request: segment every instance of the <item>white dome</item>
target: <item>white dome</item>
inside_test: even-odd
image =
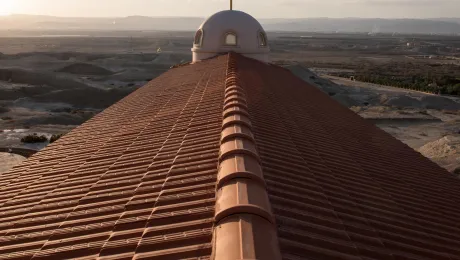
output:
[[[248,14],[240,11],[230,10],[226,10],[217,13],[208,18],[200,27],[195,37],[194,47],[192,48],[194,62],[209,58],[221,53],[232,51],[267,62],[269,50],[265,31],[259,22],[254,18]]]

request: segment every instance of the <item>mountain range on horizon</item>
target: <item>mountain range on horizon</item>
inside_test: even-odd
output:
[[[267,31],[326,32],[363,33],[367,32],[382,33],[423,34],[460,34],[460,18],[403,19],[365,18],[267,18],[269,19],[258,19]],[[205,18],[197,17],[158,17],[138,16],[116,17],[60,17],[41,15],[32,15],[14,14],[6,16],[0,16],[0,30],[104,30],[108,31],[129,30],[170,31],[194,31],[203,22]]]

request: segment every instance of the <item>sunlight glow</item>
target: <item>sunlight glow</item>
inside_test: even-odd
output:
[[[0,0],[0,16],[5,15],[10,15],[13,10],[14,0]]]

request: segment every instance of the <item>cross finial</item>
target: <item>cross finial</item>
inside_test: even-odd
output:
[[[233,0],[230,0],[230,10],[233,10]]]

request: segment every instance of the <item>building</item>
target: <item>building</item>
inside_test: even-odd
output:
[[[269,48],[265,31],[258,21],[251,16],[243,12],[234,10],[225,10],[217,13],[208,18],[200,27],[197,31],[194,40],[194,44],[192,50],[194,63],[216,56],[218,54],[223,54],[231,51],[240,53],[246,56],[266,62],[268,61]]]
[[[284,68],[267,63],[265,58],[255,59],[254,52],[246,50],[246,42],[251,49],[257,41],[261,47],[258,23],[246,24],[252,34],[240,34],[239,26],[229,38],[226,30],[235,22],[231,17],[248,17],[238,11],[218,13],[226,17],[224,30],[209,34],[204,23],[198,36],[204,49],[208,41],[214,44],[238,43],[225,53],[227,45],[205,58],[194,56],[195,63],[172,69],[104,111],[0,177],[0,259],[216,259],[220,260],[251,259],[269,260],[330,259],[367,260],[374,259],[460,259],[460,181],[440,167],[335,101],[326,94],[296,77]]]

